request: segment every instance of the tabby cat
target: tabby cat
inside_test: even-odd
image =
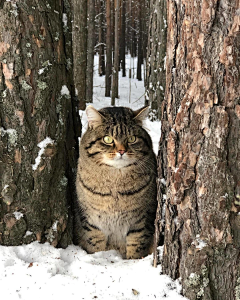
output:
[[[157,203],[156,198],[156,159],[153,151],[151,138],[142,126],[142,122],[148,114],[148,107],[133,112],[130,108],[120,107],[109,107],[98,110],[89,105],[86,110],[88,121],[88,128],[81,141],[76,183],[78,202],[78,210],[76,214],[76,232],[79,245],[89,253],[111,249],[117,249],[124,258],[140,258],[147,255],[152,251],[154,228],[154,223]]]

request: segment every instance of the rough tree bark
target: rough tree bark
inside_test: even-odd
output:
[[[143,20],[143,2],[144,1],[140,0],[138,4],[138,33],[137,52],[137,78],[140,82],[142,79],[142,73],[143,55],[143,28],[142,24]]]
[[[126,62],[125,58],[126,44],[126,0],[122,0],[122,6],[121,23],[121,34],[120,51],[120,60],[122,72],[122,77],[126,77]]]
[[[104,19],[105,11],[105,2],[102,0],[98,0],[98,39],[99,47],[98,45],[99,61],[99,66],[98,70],[99,76],[101,76],[105,75],[105,17]]]
[[[105,86],[105,95],[106,97],[110,97],[111,85],[112,65],[112,40],[111,33],[112,35],[111,16],[111,0],[107,0],[106,3],[106,23],[107,27],[106,32],[106,67]]]
[[[73,14],[73,32],[72,36],[73,40],[73,47],[74,69],[74,79],[77,92],[78,96],[79,105],[79,109],[84,110],[86,107],[86,80],[87,58],[87,6],[88,1],[84,0],[72,0]]]
[[[53,245],[65,247],[72,242],[72,221],[70,208],[74,195],[74,173],[78,152],[78,138],[81,129],[78,115],[76,109],[77,104],[74,98],[74,92],[72,64],[71,26],[70,5],[69,1],[43,1],[28,0],[24,1],[2,1],[0,7],[0,175],[0,245],[17,245],[37,240],[43,242],[47,241]]]
[[[167,15],[167,0],[151,0],[150,3],[150,13],[149,26],[148,41],[147,52],[146,75],[146,80],[145,84],[146,90],[146,99],[145,104],[150,105],[152,113],[150,115],[154,119],[161,119],[161,105],[164,99],[165,88],[166,80],[165,61],[166,53],[167,31],[167,23],[166,19]]]
[[[94,61],[94,56],[95,36],[95,0],[88,0],[88,29],[87,50],[87,59],[86,80],[86,101],[89,102],[93,102],[93,81]]]
[[[120,8],[119,4],[120,0],[115,0],[115,29],[114,27],[115,35],[114,55],[114,62],[112,78],[112,90],[111,101],[111,105],[115,106],[115,98],[117,98],[119,97],[118,93],[118,89],[119,73],[118,75],[119,67],[119,8]]]
[[[239,0],[203,0],[199,1],[193,0],[168,0],[168,33],[166,75],[166,95],[163,109],[162,132],[160,147],[159,166],[160,179],[165,177],[167,192],[165,226],[165,239],[163,259],[163,272],[175,279],[181,277],[183,288],[183,294],[190,299],[221,300],[227,300],[240,299],[240,154],[240,78],[239,74],[240,58],[240,4]]]

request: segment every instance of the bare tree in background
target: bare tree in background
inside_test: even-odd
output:
[[[88,0],[88,23],[87,21],[88,26],[87,51],[87,58],[86,79],[86,101],[89,102],[93,102],[93,78],[94,60],[94,56],[95,36],[95,0]]]
[[[115,106],[115,98],[117,98],[119,97],[118,93],[118,89],[119,73],[118,75],[119,67],[119,8],[120,8],[119,4],[120,0],[115,0],[115,37],[114,54],[115,52],[114,58],[114,62],[112,78],[113,78],[112,83],[112,90],[111,101],[111,105]]]
[[[112,40],[111,36],[112,32],[111,21],[111,0],[107,0],[106,3],[106,27],[107,25],[106,34],[106,69],[105,88],[105,95],[106,97],[110,97],[111,85],[112,65]]]
[[[85,110],[86,104],[86,81],[87,59],[87,2],[89,1],[83,0],[72,0],[73,16],[73,35],[72,33],[73,41],[73,48],[74,70],[74,79],[77,92],[78,90],[79,109]]]
[[[146,99],[145,104],[150,106],[151,110],[151,117],[154,119],[161,119],[161,106],[164,99],[166,79],[165,63],[166,55],[167,33],[167,0],[151,0],[150,3],[150,18],[149,22],[148,43],[147,51],[146,74],[146,80],[145,84],[146,90]]]

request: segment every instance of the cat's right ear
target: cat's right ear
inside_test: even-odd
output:
[[[93,106],[89,105],[86,109],[86,111],[88,122],[90,128],[95,128],[99,126],[102,122],[102,116]]]

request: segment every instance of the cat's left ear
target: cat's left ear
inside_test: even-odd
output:
[[[141,125],[142,121],[143,121],[148,117],[149,111],[149,106],[144,106],[144,107],[136,111],[134,111],[134,115],[135,115],[133,119],[140,123]]]
[[[88,122],[90,128],[95,128],[101,124],[102,122],[102,116],[93,106],[89,105],[86,109],[86,111]]]

